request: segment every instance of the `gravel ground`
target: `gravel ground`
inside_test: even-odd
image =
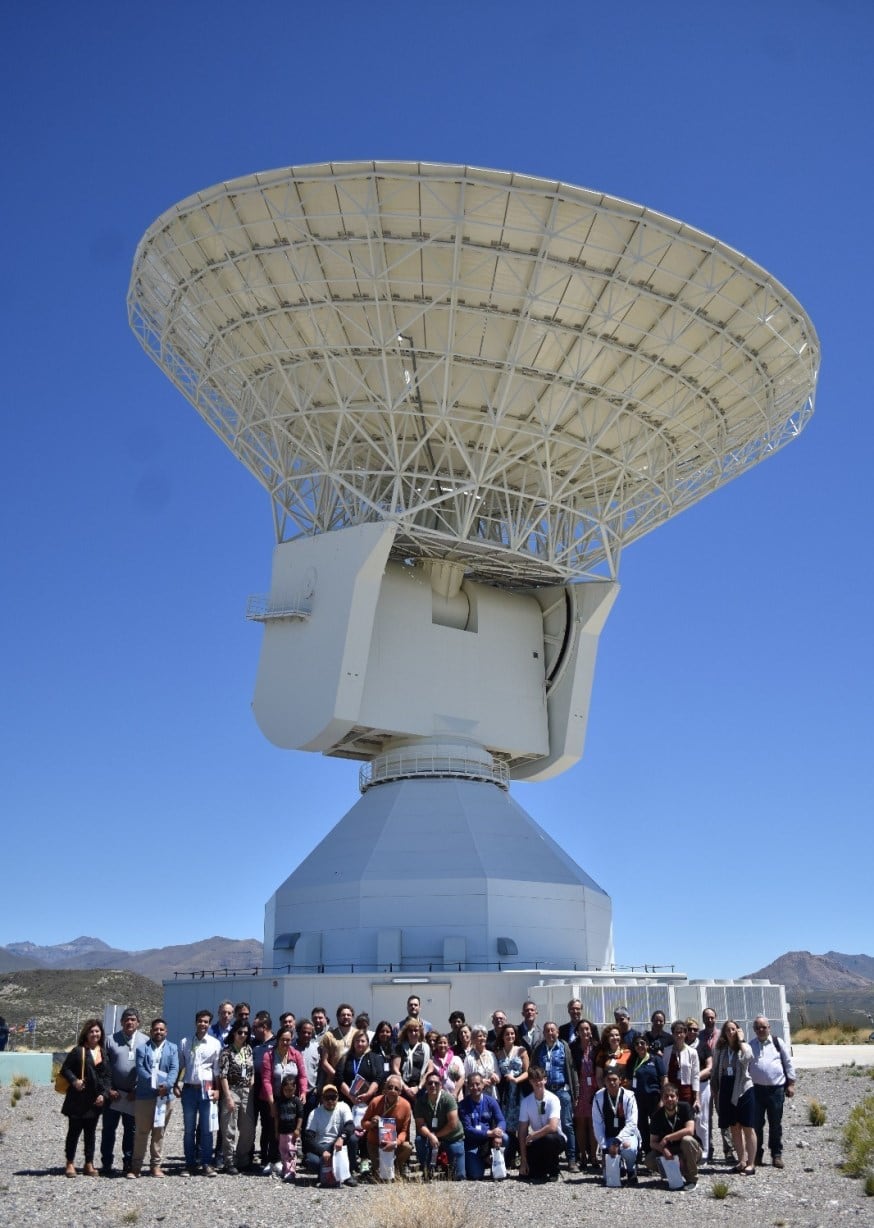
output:
[[[572,1220],[589,1225],[643,1224],[648,1228],[674,1228],[707,1220],[709,1225],[731,1224],[743,1228],[874,1225],[874,1198],[865,1197],[862,1182],[841,1175],[840,1135],[849,1112],[864,1096],[874,1094],[874,1068],[841,1067],[800,1072],[797,1097],[788,1103],[784,1119],[785,1170],[761,1167],[754,1178],[724,1174],[732,1193],[723,1202],[712,1198],[713,1182],[723,1176],[724,1165],[704,1166],[697,1190],[671,1194],[653,1179],[642,1178],[638,1189],[607,1190],[592,1176],[563,1176],[559,1184],[533,1187],[512,1180],[455,1186],[443,1183],[319,1191],[309,1181],[293,1187],[261,1175],[180,1180],[182,1115],[177,1105],[165,1142],[166,1180],[64,1179],[62,1162],[65,1120],[60,1113],[60,1098],[49,1088],[34,1088],[13,1110],[4,1087],[0,1113],[0,1224],[35,1228],[99,1228],[124,1224],[253,1228],[301,1217],[325,1227],[443,1228],[551,1225]],[[807,1123],[807,1105],[815,1097],[827,1107],[827,1124],[817,1129]]]

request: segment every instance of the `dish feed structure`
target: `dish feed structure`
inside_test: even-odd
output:
[[[264,733],[277,745],[361,760],[361,800],[280,887],[266,908],[265,961],[296,971],[597,967],[613,962],[610,898],[509,798],[508,780],[543,780],[573,766],[582,752],[598,637],[615,596],[621,548],[781,448],[801,431],[812,411],[820,347],[811,322],[794,298],[759,266],[697,230],[644,208],[560,183],[463,166],[363,162],[285,169],[236,180],[190,197],[157,219],[138,247],[129,294],[130,321],[142,345],[271,495],[277,542],[270,593],[250,602],[249,615],[265,628],[253,710]]]

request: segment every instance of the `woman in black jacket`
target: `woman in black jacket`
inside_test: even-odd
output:
[[[61,1111],[69,1119],[65,1147],[66,1165],[65,1174],[68,1178],[77,1176],[74,1160],[80,1135],[84,1135],[84,1164],[83,1175],[97,1177],[94,1164],[97,1124],[109,1099],[111,1076],[105,1050],[105,1035],[100,1019],[89,1019],[82,1028],[77,1045],[66,1057],[60,1072],[69,1083]]]

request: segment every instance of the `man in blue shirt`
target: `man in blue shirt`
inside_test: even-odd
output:
[[[470,1180],[479,1180],[485,1176],[486,1164],[492,1148],[503,1146],[506,1123],[498,1102],[490,1095],[484,1093],[484,1082],[481,1075],[473,1074],[468,1078],[467,1093],[458,1106],[459,1120],[464,1130],[465,1162],[466,1177]]]
[[[561,1108],[561,1133],[565,1136],[568,1162],[568,1172],[575,1173],[579,1171],[576,1154],[573,1110],[577,1100],[579,1088],[577,1075],[568,1043],[559,1038],[559,1030],[556,1022],[548,1021],[543,1025],[543,1039],[532,1055],[532,1062],[545,1070],[547,1078],[546,1088],[558,1098]]]

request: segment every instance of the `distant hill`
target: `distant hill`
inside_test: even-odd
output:
[[[848,969],[829,956],[815,955],[807,951],[795,951],[786,953],[767,966],[746,976],[758,979],[763,978],[785,986],[787,990],[810,992],[815,991],[829,991],[874,990],[874,983],[871,979]]]
[[[8,944],[3,950],[29,962],[26,966],[47,966],[52,967],[66,964],[70,966],[84,966],[76,962],[96,952],[109,954],[111,950],[103,940],[82,936],[72,941],[51,946],[41,946],[28,941]]]
[[[31,1018],[37,1020],[33,1047],[42,1050],[67,1050],[73,1046],[82,1023],[90,1016],[102,1018],[106,1004],[135,1005],[145,1022],[163,1012],[163,990],[160,984],[129,971],[101,970],[64,970],[43,968],[0,975],[0,1013],[11,1027],[16,1027]],[[13,1034],[12,1043],[23,1049],[31,1047],[29,1035]]]
[[[825,952],[825,957],[851,972],[864,977],[874,982],[874,957],[862,954],[854,955],[845,954],[833,951]]]
[[[0,974],[8,972],[44,967],[37,959],[16,954],[8,948],[0,947]]]
[[[40,946],[31,942],[16,942],[0,948],[0,973],[7,970],[48,967],[59,969],[109,969],[128,970],[155,981],[172,978],[174,973],[207,970],[237,970],[263,966],[263,944],[256,939],[237,940],[216,936],[194,943],[136,951],[112,948],[98,938],[82,936],[70,942],[49,946]]]

